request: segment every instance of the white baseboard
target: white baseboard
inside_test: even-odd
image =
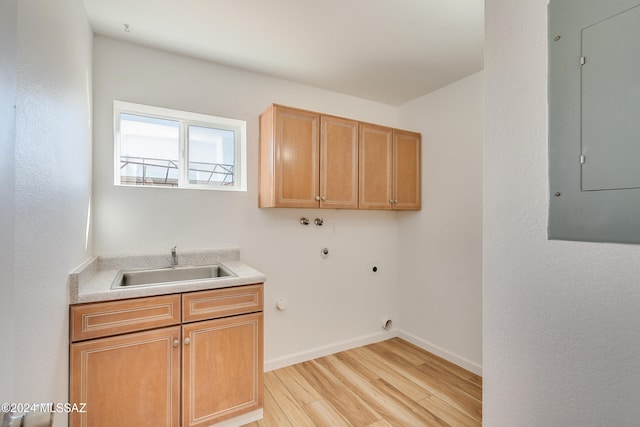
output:
[[[249,423],[263,419],[263,408],[253,411],[222,422],[211,425],[210,427],[237,427],[242,426]]]
[[[397,336],[421,348],[447,360],[448,361],[455,364],[476,374],[482,376],[482,366],[478,364],[429,342],[407,332],[399,330]]]
[[[349,340],[342,341],[328,345],[289,355],[265,361],[264,366],[264,371],[266,372],[329,355],[354,348],[386,340],[397,336],[397,329],[391,329],[387,331],[368,335]]]
[[[300,363],[354,348],[386,340],[395,337],[399,337],[419,347],[451,362],[478,375],[482,376],[482,366],[456,354],[442,348],[405,331],[399,330],[394,328],[388,331],[364,336],[349,340],[347,340],[289,355],[265,361],[264,366],[264,371],[266,372]]]

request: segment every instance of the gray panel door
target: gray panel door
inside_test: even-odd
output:
[[[555,239],[608,242],[640,243],[640,0],[549,0],[549,55],[549,209],[548,238]],[[581,66],[581,56],[586,59]]]
[[[583,156],[582,175],[582,191],[640,188],[640,5],[587,27],[582,32],[582,54],[585,62],[582,68],[582,152]]]

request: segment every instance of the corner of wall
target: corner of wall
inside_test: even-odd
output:
[[[14,168],[16,125],[15,113],[16,91],[17,0],[0,1],[0,196],[3,206],[0,210],[0,242],[0,268],[2,272],[0,279],[0,301],[4,302],[0,314],[0,341],[6,351],[0,351],[0,376],[2,383],[0,390],[0,402],[12,402],[15,374],[15,354],[11,349],[15,348],[15,321],[17,314],[14,299],[14,271],[15,267],[14,244],[15,192],[14,186],[15,172]]]

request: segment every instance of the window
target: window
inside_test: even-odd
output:
[[[115,150],[114,179],[115,185],[134,186],[176,187],[183,188],[246,191],[246,121],[231,119],[118,101],[114,101],[115,127]]]

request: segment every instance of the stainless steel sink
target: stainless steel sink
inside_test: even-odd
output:
[[[214,265],[186,266],[180,266],[154,269],[138,270],[124,270],[117,275],[111,287],[113,288],[124,287],[144,286],[161,285],[176,282],[217,279],[237,276],[223,266],[216,264]]]

